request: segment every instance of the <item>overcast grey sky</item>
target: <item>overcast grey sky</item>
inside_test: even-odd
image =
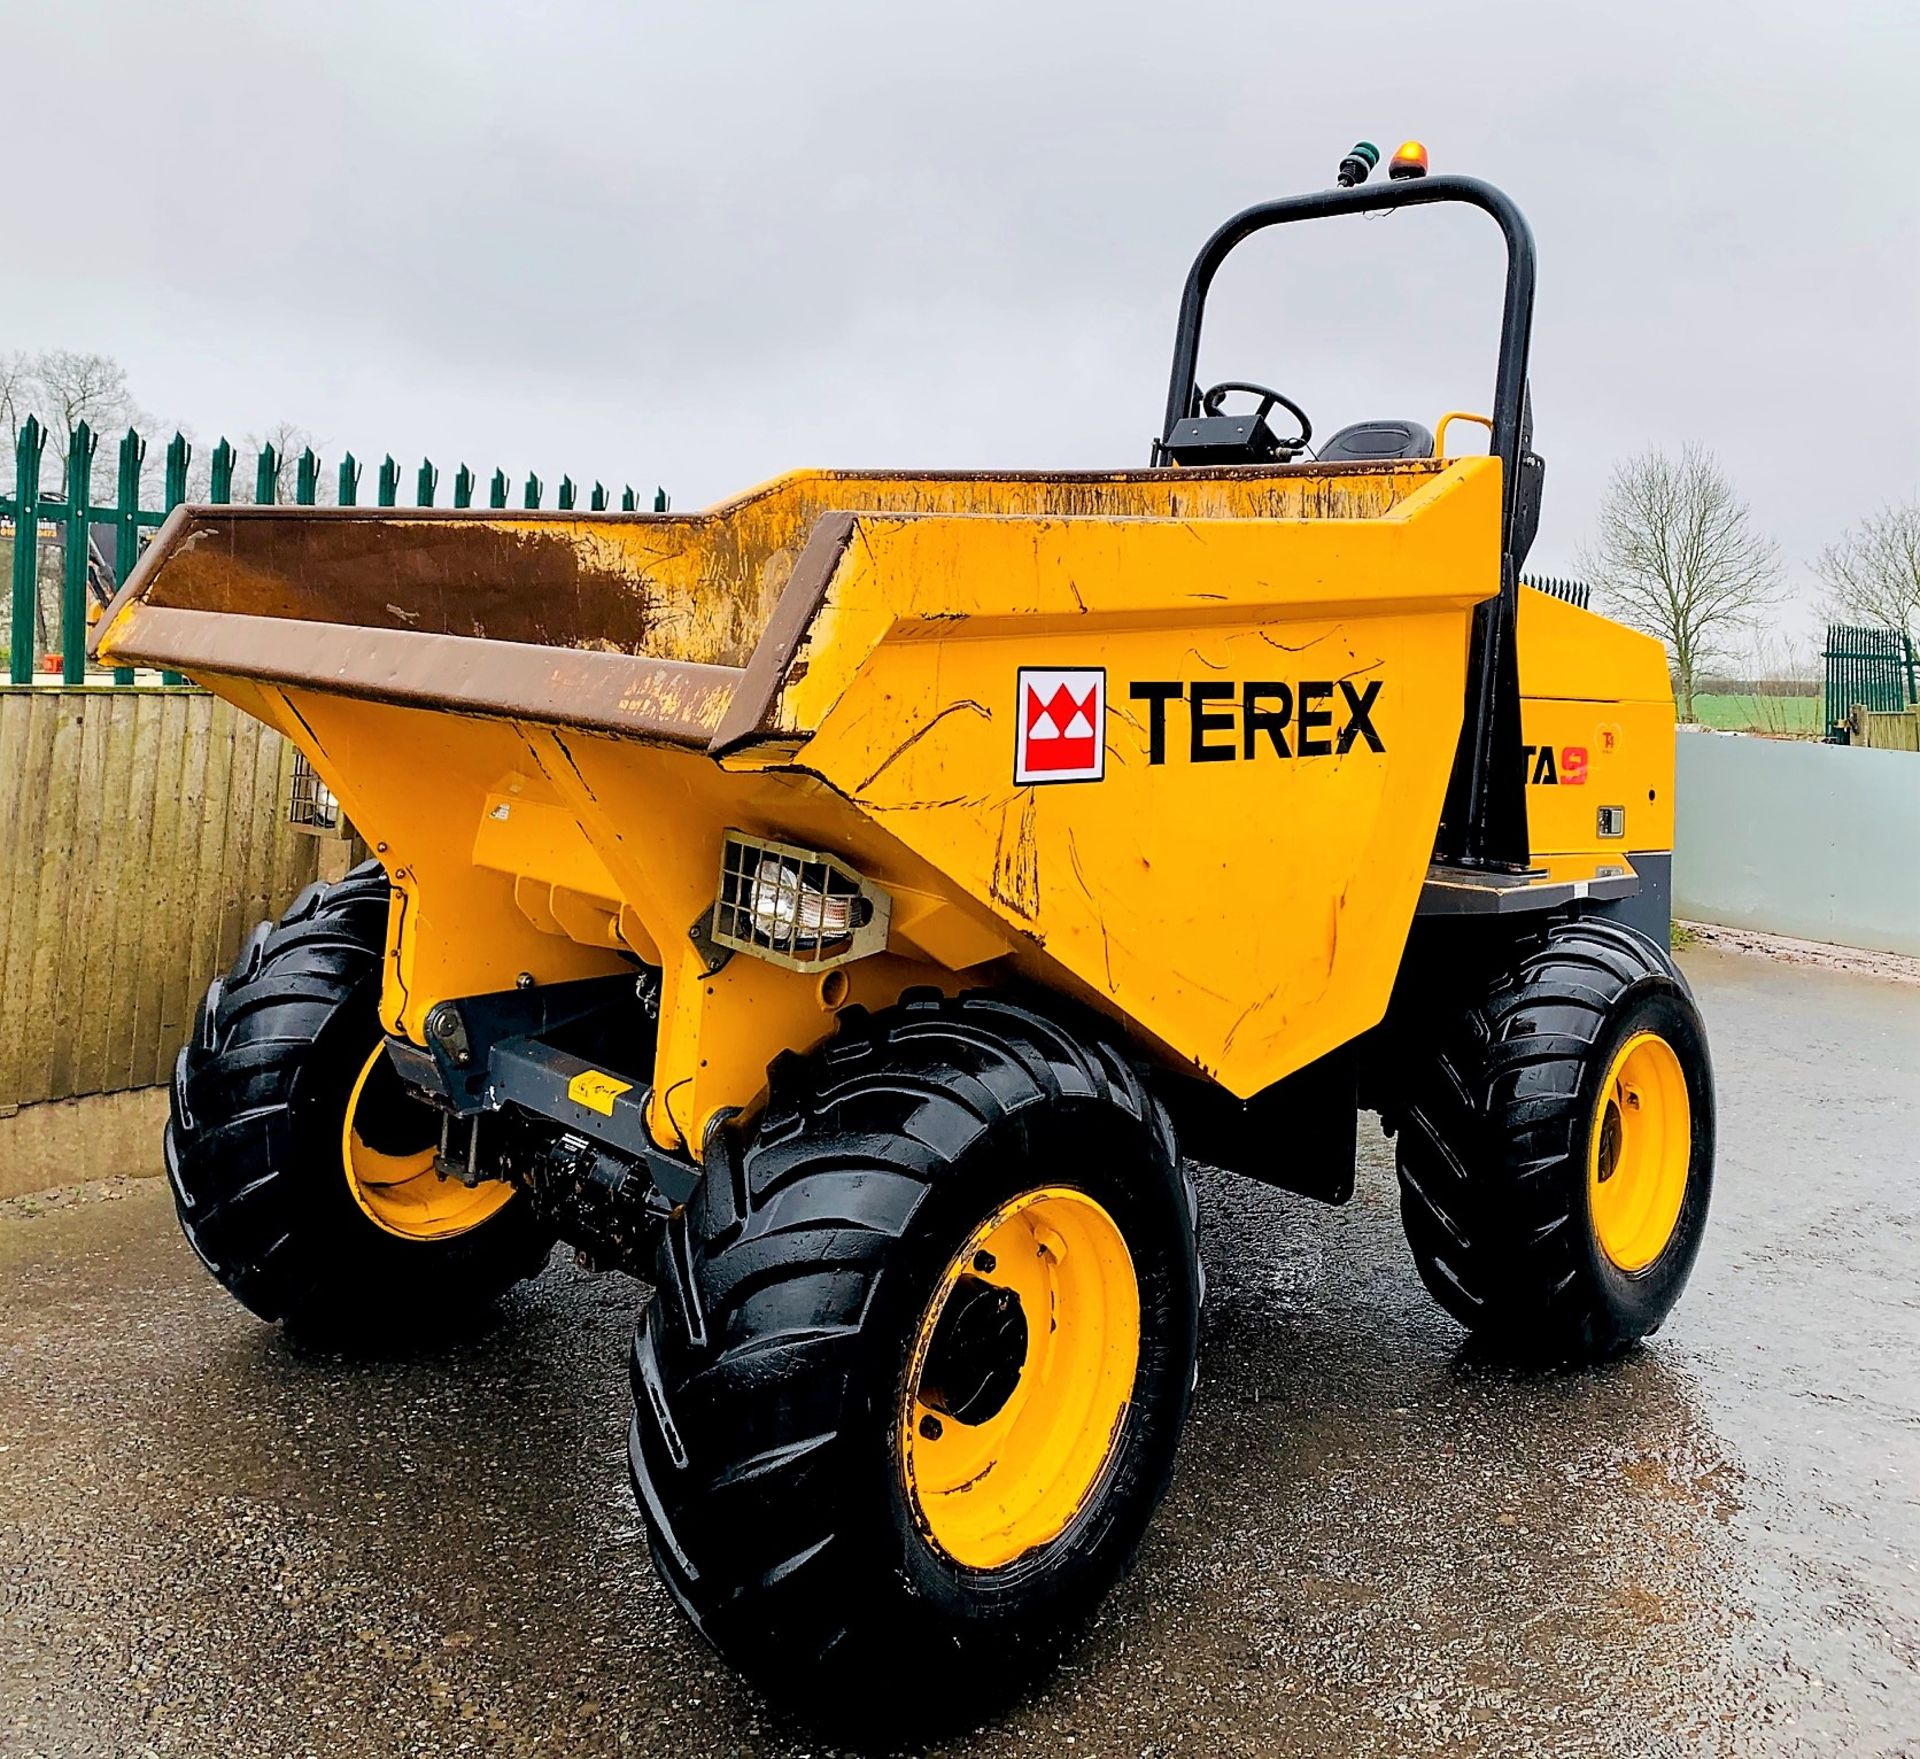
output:
[[[1550,465],[1537,568],[1570,571],[1610,463],[1641,446],[1701,440],[1719,452],[1805,587],[1804,563],[1852,518],[1920,487],[1920,103],[1920,7],[1909,0],[1624,3],[1026,4],[414,4],[3,0],[10,140],[36,142],[38,214],[0,253],[0,349],[66,346],[120,357],[144,406],[211,439],[291,419],[343,450],[439,463],[664,485],[691,507],[798,464],[1093,466],[1142,462],[1162,404],[1173,313],[1186,262],[1215,223],[1247,202],[1325,184],[1352,139],[1424,138],[1435,165],[1502,183],[1531,217],[1542,261],[1534,363],[1537,440]],[[1207,374],[1263,380],[1298,394],[1324,433],[1354,418],[1487,406],[1498,291],[1497,235],[1476,215],[1424,213],[1271,235],[1224,279]]]

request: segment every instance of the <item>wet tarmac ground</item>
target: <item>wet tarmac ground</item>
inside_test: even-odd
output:
[[[1718,1060],[1722,1137],[1715,1211],[1694,1283],[1662,1335],[1626,1361],[1589,1373],[1521,1376],[1476,1360],[1420,1287],[1399,1233],[1387,1145],[1367,1138],[1359,1197],[1339,1212],[1222,1176],[1202,1188],[1210,1287],[1200,1391],[1175,1484],[1134,1572],[1050,1683],[943,1751],[1096,1755],[1920,1754],[1920,987],[1702,951],[1688,958]],[[683,1626],[653,1577],[624,1477],[625,1358],[637,1287],[558,1268],[513,1301],[495,1332],[423,1360],[361,1363],[295,1349],[233,1305],[190,1258],[158,1180],[127,1180],[69,1197],[0,1204],[0,1755],[821,1754],[819,1740],[768,1711]]]

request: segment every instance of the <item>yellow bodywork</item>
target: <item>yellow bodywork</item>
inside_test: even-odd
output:
[[[182,509],[114,606],[98,641],[103,656],[176,665],[295,740],[388,868],[395,886],[384,1019],[417,1044],[438,1000],[659,964],[664,980],[649,1124],[659,1142],[698,1152],[716,1115],[754,1104],[772,1056],[822,1039],[841,1005],[887,1005],[906,987],[1032,981],[1105,1011],[1151,1052],[1247,1096],[1367,1030],[1383,1016],[1428,865],[1461,721],[1470,613],[1497,586],[1501,491],[1497,460],[1031,477],[798,474],[704,514],[649,517]],[[1620,851],[1670,846],[1671,725],[1638,639],[1556,601],[1526,593],[1519,633],[1528,735],[1596,751],[1581,800],[1535,802],[1541,850],[1590,872]],[[715,972],[698,939],[727,829],[832,853],[892,896],[888,950],[821,977],[738,955]],[[1104,677],[1099,780],[1017,782],[1023,670]],[[1626,841],[1599,842],[1579,811],[1645,773]]]
[[[1558,877],[1582,878],[1621,863],[1634,852],[1672,850],[1675,713],[1664,649],[1657,640],[1523,586],[1517,628],[1529,831],[1534,859]],[[1599,829],[1601,808],[1618,810],[1619,831],[1603,836]]]

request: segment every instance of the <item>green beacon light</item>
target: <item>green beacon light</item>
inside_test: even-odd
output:
[[[1339,187],[1352,187],[1365,182],[1379,160],[1379,149],[1371,142],[1363,140],[1356,143],[1339,165],[1337,179]]]

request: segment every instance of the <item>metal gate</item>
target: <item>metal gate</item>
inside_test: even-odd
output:
[[[1873,713],[1899,713],[1920,699],[1916,684],[1916,658],[1913,644],[1903,631],[1887,626],[1858,626],[1829,624],[1825,651],[1825,717],[1828,742],[1845,743],[1850,712],[1857,707]]]

